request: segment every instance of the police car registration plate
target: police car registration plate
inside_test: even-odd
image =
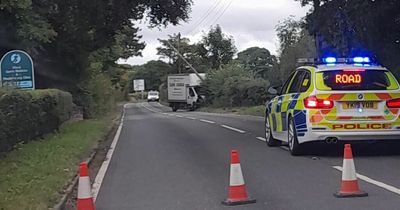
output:
[[[360,108],[365,109],[377,109],[378,106],[377,102],[369,101],[357,101],[353,102],[343,102],[343,109],[356,109]]]

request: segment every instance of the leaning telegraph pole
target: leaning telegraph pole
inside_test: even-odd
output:
[[[199,78],[200,80],[204,82],[203,78],[199,75],[198,71],[187,61],[175,47],[167,40],[168,45],[175,51],[178,55],[189,67]]]

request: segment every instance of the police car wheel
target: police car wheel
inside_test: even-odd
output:
[[[292,155],[301,155],[301,146],[298,142],[296,129],[295,128],[294,122],[290,117],[288,125],[288,144],[289,150]]]
[[[266,117],[265,122],[265,134],[266,144],[271,147],[276,146],[280,146],[281,144],[281,142],[273,138],[275,137],[272,136],[272,132],[268,117]]]

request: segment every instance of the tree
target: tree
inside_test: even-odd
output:
[[[13,48],[25,49],[33,55],[35,62],[40,68],[36,68],[38,87],[59,87],[73,91],[77,88],[77,84],[90,78],[94,70],[106,74],[116,67],[115,61],[120,58],[127,58],[134,55],[140,55],[140,51],[144,48],[144,43],[140,42],[141,36],[137,34],[138,28],[132,22],[146,17],[151,27],[164,26],[187,20],[192,0],[160,0],[148,1],[142,0],[96,1],[89,3],[77,0],[66,1],[58,0],[39,0],[35,1],[23,0],[21,1],[4,1],[0,3],[1,14],[0,27],[1,42],[0,51],[3,53]]]
[[[297,58],[316,58],[316,52],[314,39],[308,34],[307,30],[303,28],[304,24],[300,21],[296,21],[291,18],[280,23],[276,28],[278,36],[280,42],[279,69],[278,73],[270,74],[271,79],[270,81],[275,85],[281,85],[287,78],[290,72],[294,70],[297,64]]]
[[[173,70],[170,65],[160,60],[156,61],[153,60],[146,63],[138,67],[136,71],[133,76],[133,79],[144,79],[145,81],[145,86],[146,90],[158,90],[161,84],[166,82],[166,78],[169,73],[174,73]]]
[[[158,47],[157,50],[158,51],[157,55],[160,55],[160,58],[167,59],[168,59],[170,64],[174,66],[176,69],[176,73],[179,73],[186,72],[186,68],[184,68],[188,65],[183,61],[179,54],[185,58],[186,59],[188,58],[188,54],[190,54],[192,50],[190,43],[189,45],[190,40],[187,38],[183,37],[182,38],[180,33],[172,35],[169,35],[169,38],[165,40],[159,39],[158,39],[161,44],[161,47]]]
[[[204,46],[207,51],[207,56],[210,62],[213,69],[217,69],[221,67],[221,65],[226,64],[228,64],[232,59],[236,51],[236,47],[234,46],[234,42],[232,37],[229,37],[223,33],[221,28],[218,24],[215,28],[211,28],[207,35],[203,37],[203,44]]]
[[[267,78],[267,74],[277,65],[277,58],[273,55],[266,49],[264,48],[255,47],[251,47],[239,53],[238,54],[237,60],[244,65],[244,67],[248,69],[253,73],[254,77],[265,78]]]

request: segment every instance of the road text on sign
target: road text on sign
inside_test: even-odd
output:
[[[362,76],[359,74],[336,74],[335,77],[335,83],[338,84],[358,84],[362,82]]]

